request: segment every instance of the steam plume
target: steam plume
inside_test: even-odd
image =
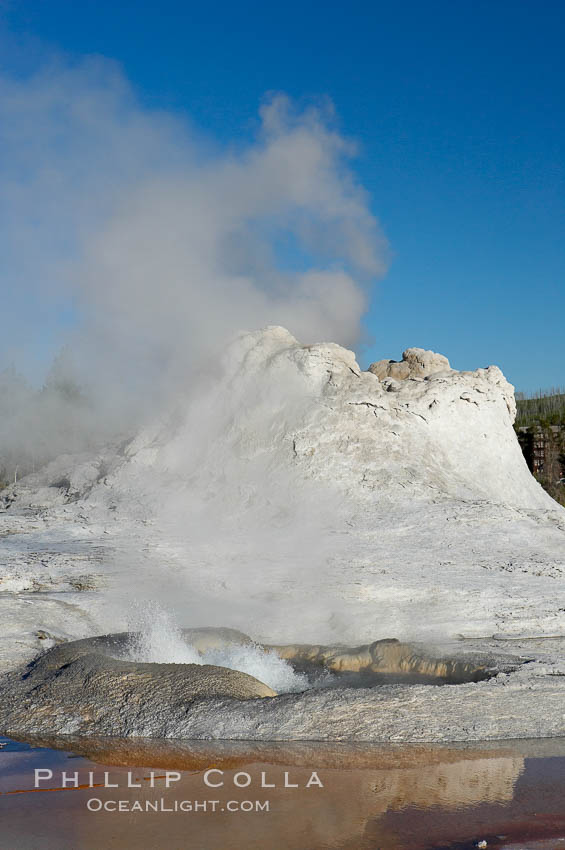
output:
[[[4,221],[0,234],[8,310],[13,313],[0,343],[0,363],[14,363],[36,379],[47,355],[58,354],[48,382],[56,397],[19,387],[14,372],[3,373],[0,450],[15,457],[26,446],[42,444],[41,456],[58,452],[59,411],[73,431],[72,447],[115,433],[189,386],[195,375],[236,330],[281,323],[303,340],[330,339],[350,346],[357,340],[369,282],[384,269],[387,247],[362,191],[348,165],[355,147],[337,131],[329,104],[299,109],[283,94],[271,95],[262,103],[254,136],[245,142],[221,145],[197,132],[186,119],[142,107],[120,70],[108,60],[90,59],[74,67],[57,62],[26,79],[0,79],[0,200]],[[64,391],[70,387],[81,387],[81,404],[75,405]]]

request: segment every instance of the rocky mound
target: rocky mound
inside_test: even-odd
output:
[[[418,349],[408,349],[401,364],[388,364],[388,379],[378,363],[363,373],[352,352],[334,344],[302,345],[284,329],[277,327],[240,337],[225,356],[223,378],[192,405],[175,425],[170,422],[140,434],[125,451],[131,462],[157,470],[192,475],[201,493],[211,494],[220,475],[230,488],[234,480],[260,492],[267,464],[269,477],[287,492],[289,476],[297,489],[305,476],[345,490],[350,498],[432,499],[441,496],[487,499],[507,505],[548,509],[556,506],[529,473],[512,427],[516,411],[513,388],[495,365],[468,373],[451,370],[446,357]],[[130,467],[124,465],[112,482],[117,488],[131,485]]]
[[[516,410],[513,389],[495,365],[465,373],[451,369],[447,357],[417,348],[406,349],[401,362],[379,361],[363,373],[352,352],[333,344],[301,345],[286,329],[275,327],[241,336],[225,353],[222,376],[201,389],[170,417],[165,416],[126,445],[97,458],[65,456],[3,493],[5,504],[42,505],[88,499],[93,503],[120,503],[120,495],[154,498],[163,482],[168,488],[175,477],[186,483],[188,477],[202,499],[213,495],[220,474],[231,488],[239,484],[260,489],[265,467],[284,484],[289,477],[312,478],[345,488],[351,497],[435,498],[439,495],[461,498],[479,498],[524,507],[553,509],[557,506],[530,475],[512,428]],[[141,480],[142,469],[151,469],[151,484]]]
[[[132,662],[123,657],[127,648],[128,634],[120,634],[92,638],[60,644],[42,655],[17,675],[8,677],[0,689],[0,725],[11,728],[14,733],[25,728],[47,731],[49,725],[60,732],[71,728],[84,734],[87,729],[114,729],[114,734],[120,734],[120,728],[134,730],[143,726],[152,727],[160,737],[173,719],[185,715],[190,704],[198,699],[223,698],[245,700],[276,696],[271,688],[246,673],[220,666],[188,664],[163,664]]]
[[[278,696],[271,688],[250,675],[221,666],[190,664],[146,663],[127,660],[128,648],[135,644],[135,634],[121,633],[65,643],[53,648],[22,669],[0,679],[0,729],[14,735],[29,734],[110,734],[115,736],[184,737],[196,718],[201,726],[203,706],[208,706],[215,716],[214,722],[201,727],[203,737],[223,737],[220,715],[224,705],[227,715],[241,714],[236,702]],[[352,689],[371,682],[369,674],[397,674],[399,681],[409,682],[414,674],[428,673],[428,680],[462,682],[479,681],[505,668],[515,668],[506,657],[469,653],[462,659],[437,655],[384,639],[363,647],[307,646],[277,648],[280,656],[291,660],[303,670],[341,674],[332,685],[321,679],[317,689],[346,690],[337,701],[347,713],[347,725],[351,724],[350,712],[355,712],[378,687],[368,689],[360,701]],[[233,629],[184,629],[183,639],[200,653],[212,647],[255,645],[249,637]],[[316,736],[327,737],[327,725],[333,721],[331,715],[320,719]],[[364,677],[356,686],[351,683],[354,674]],[[267,712],[265,720],[272,732],[272,725]],[[291,704],[285,703],[283,711],[288,712]],[[272,710],[277,715],[278,708],[274,703]],[[293,723],[291,710],[287,723]],[[373,683],[383,681],[373,676]],[[304,719],[298,719],[297,729]]]
[[[362,372],[353,353],[335,344],[302,344],[281,327],[241,335],[197,386],[187,387],[184,399],[132,438],[91,455],[63,457],[2,493],[6,511],[0,514],[3,556],[0,578],[0,616],[5,626],[0,641],[0,666],[11,668],[58,641],[127,628],[131,598],[158,599],[175,613],[179,623],[229,623],[269,644],[360,644],[381,637],[417,640],[476,636],[565,634],[565,614],[559,591],[565,568],[565,514],[530,475],[512,428],[515,412],[513,389],[495,365],[469,372],[452,370],[446,358],[420,349],[407,349],[399,363],[381,362]]]
[[[382,380],[390,377],[397,380],[405,380],[409,378],[426,378],[435,373],[452,371],[447,357],[437,353],[419,348],[410,348],[404,351],[400,362],[392,360],[381,360],[371,364],[367,370]]]
[[[125,661],[120,657],[128,644],[128,634],[93,638],[56,647],[26,667],[0,678],[0,731],[11,736],[72,734],[91,736],[258,740],[457,741],[556,736],[565,734],[562,706],[565,693],[565,664],[546,654],[512,656],[487,646],[453,655],[381,641],[366,647],[287,647],[287,655],[300,662],[337,664],[340,670],[363,671],[365,665],[401,673],[410,668],[426,669],[440,679],[447,669],[467,675],[464,683],[438,686],[403,683],[354,688],[347,679],[343,687],[313,687],[303,692],[278,695],[251,676],[224,668],[181,664],[146,664]],[[203,648],[241,639],[225,630],[186,630],[185,637]],[[489,668],[490,677],[477,680],[476,674]]]

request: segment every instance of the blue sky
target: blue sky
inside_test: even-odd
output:
[[[335,107],[342,132],[361,145],[354,169],[371,196],[371,207],[391,244],[391,264],[388,273],[375,286],[365,324],[369,341],[357,350],[363,366],[379,357],[399,358],[404,347],[416,345],[446,353],[456,368],[469,369],[495,362],[520,390],[565,383],[565,25],[564,2],[476,2],[334,3],[310,2],[264,3],[118,2],[14,1],[0,4],[0,43],[3,72],[18,76],[33,68],[53,48],[76,60],[87,54],[101,54],[119,62],[144,105],[185,115],[220,142],[251,136],[259,102],[267,91],[282,91],[299,100],[328,95]],[[63,304],[47,324],[36,315],[37,337],[53,339],[55,322],[72,322],[73,311]],[[13,295],[3,293],[8,307]]]

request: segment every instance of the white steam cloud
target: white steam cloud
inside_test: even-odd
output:
[[[88,60],[73,68],[56,63],[27,79],[0,79],[0,180],[2,283],[9,324],[0,343],[0,363],[33,370],[33,361],[67,343],[52,372],[42,396],[21,388],[13,371],[4,372],[0,396],[0,452],[15,458],[23,445],[42,444],[39,460],[66,445],[79,446],[79,432],[91,441],[116,431],[183,388],[234,332],[279,323],[304,341],[333,340],[349,346],[357,341],[369,282],[384,271],[387,247],[368,205],[367,197],[347,164],[356,150],[335,128],[331,107],[327,104],[299,110],[283,95],[269,96],[261,106],[255,134],[250,140],[222,146],[204,137],[180,117],[143,108],[117,66],[106,60]],[[78,318],[65,329],[57,317],[70,303]],[[61,437],[61,411],[74,436]],[[76,403],[73,380],[81,387],[80,405]]]

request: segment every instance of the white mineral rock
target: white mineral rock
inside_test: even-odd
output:
[[[131,598],[158,598],[184,626],[217,624],[241,629],[268,643],[363,643],[378,637],[449,640],[457,636],[565,634],[562,582],[565,569],[565,513],[530,475],[513,430],[515,407],[513,389],[496,366],[463,372],[450,369],[447,358],[419,349],[407,349],[400,364],[383,361],[362,372],[353,353],[335,344],[302,345],[281,327],[241,335],[225,352],[221,375],[193,392],[169,414],[165,411],[127,445],[111,446],[93,456],[65,456],[2,493],[7,510],[1,514],[0,618],[6,625],[0,637],[0,662],[7,668],[42,648],[36,632],[77,637],[126,628]]]

